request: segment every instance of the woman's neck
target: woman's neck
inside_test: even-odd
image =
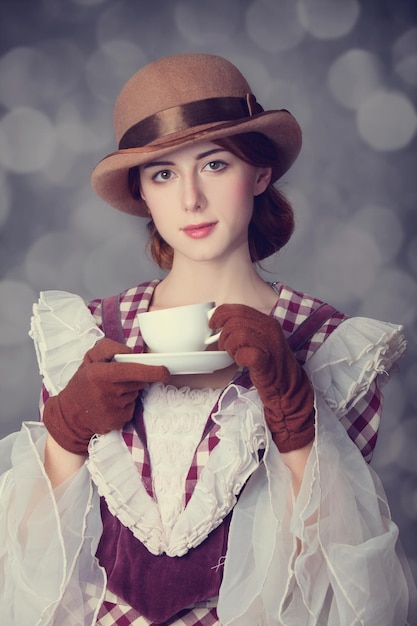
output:
[[[151,304],[152,308],[166,308],[200,302],[213,301],[218,305],[225,303],[239,303],[254,307],[266,313],[270,311],[276,300],[276,294],[259,275],[251,261],[245,262],[230,259],[226,262],[210,263],[199,262],[191,263],[174,262],[170,272],[157,287]]]

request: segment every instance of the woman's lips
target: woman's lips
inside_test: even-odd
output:
[[[185,234],[191,238],[196,239],[204,238],[211,234],[215,227],[218,222],[212,222],[210,223],[205,223],[189,225],[182,229]]]

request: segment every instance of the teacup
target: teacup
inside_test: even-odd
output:
[[[138,315],[140,330],[145,343],[152,352],[171,353],[178,353],[204,351],[208,345],[212,344],[218,340],[221,332],[214,334],[208,326],[208,322],[215,309],[215,302],[201,303],[145,312]]]

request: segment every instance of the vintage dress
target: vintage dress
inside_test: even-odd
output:
[[[379,423],[380,395],[375,380],[384,379],[405,348],[401,327],[363,319],[346,320],[340,313],[330,320],[297,355],[308,371],[316,391],[317,435],[299,497],[292,498],[289,474],[265,427],[256,391],[231,384],[220,394],[218,410],[212,417],[219,427],[219,442],[228,444],[244,471],[229,468],[236,487],[221,494],[220,505],[226,496],[234,509],[218,609],[221,624],[271,624],[399,624],[406,623],[407,590],[401,567],[395,555],[397,530],[389,518],[389,513],[380,484],[340,424],[369,459]],[[94,624],[105,594],[106,578],[94,557],[102,530],[98,492],[90,477],[90,472],[110,503],[112,490],[125,513],[124,523],[134,527],[137,521],[126,517],[127,504],[133,493],[122,493],[122,486],[131,484],[114,475],[117,451],[128,454],[129,424],[124,430],[124,440],[119,432],[92,439],[88,463],[52,495],[41,463],[45,433],[42,424],[26,423],[19,434],[12,435],[2,443],[4,473],[1,485],[1,533],[0,576],[4,576],[0,601],[1,614],[9,617],[10,624]],[[41,369],[49,393],[57,393],[77,368],[86,350],[100,338],[100,301],[89,305],[98,326],[78,297],[60,292],[43,294],[35,310],[32,332],[36,343]],[[288,336],[319,303],[280,284],[279,297],[274,313]],[[121,298],[122,325],[129,345],[141,345],[135,314],[139,305],[146,310],[157,280],[141,288],[126,291]],[[213,463],[211,475],[206,463],[195,483],[203,487],[214,480],[220,464]],[[248,476],[250,477],[236,507],[234,497]],[[303,550],[297,556],[296,537],[302,540]],[[64,337],[67,357],[63,360],[61,343]],[[264,447],[265,453],[261,463],[256,452]],[[331,602],[327,592],[330,583],[334,595]],[[46,567],[53,557],[53,573]],[[132,459],[136,449],[131,438]],[[158,548],[167,551],[166,542]],[[26,603],[18,602],[24,594]]]

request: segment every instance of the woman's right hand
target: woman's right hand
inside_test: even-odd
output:
[[[87,455],[89,442],[93,434],[102,434],[119,429],[132,418],[136,399],[140,390],[153,381],[167,383],[171,375],[165,366],[151,366],[134,363],[119,363],[112,360],[116,353],[129,353],[133,351],[123,344],[104,338],[86,353],[82,363],[66,386],[59,394],[48,399],[44,408],[43,421],[49,433],[60,446],[69,452],[80,455]]]

